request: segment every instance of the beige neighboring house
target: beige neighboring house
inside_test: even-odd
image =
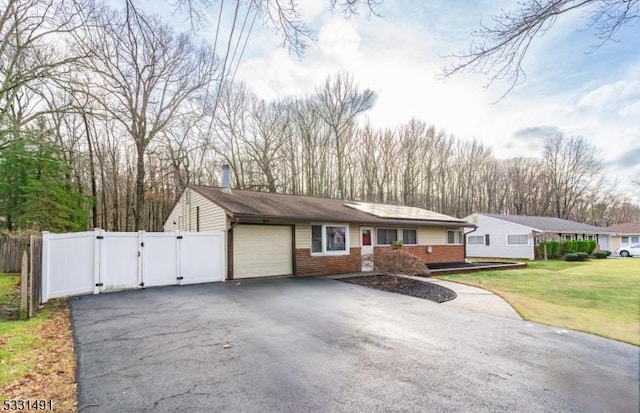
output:
[[[635,222],[633,223],[626,223],[616,224],[608,227],[609,230],[615,233],[612,237],[612,251],[622,247],[626,247],[637,244],[640,244],[640,222]]]

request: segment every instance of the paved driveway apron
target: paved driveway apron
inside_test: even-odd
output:
[[[161,288],[84,297],[70,300],[78,360],[79,404],[80,412],[171,412],[184,411],[281,412],[462,411],[485,412],[638,412],[638,347],[572,331],[479,313],[327,279],[289,279],[285,278]]]

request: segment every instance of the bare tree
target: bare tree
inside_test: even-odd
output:
[[[43,115],[50,113],[63,111],[65,107],[54,107],[47,103],[50,87],[55,84],[62,84],[70,69],[70,64],[82,56],[75,50],[67,50],[61,46],[61,42],[70,33],[87,24],[88,19],[94,11],[92,0],[0,0],[0,149],[18,137],[20,132],[27,125]]]
[[[547,138],[544,147],[544,159],[545,171],[548,175],[551,187],[551,198],[553,203],[555,215],[560,218],[568,219],[573,209],[590,191],[599,176],[601,168],[601,160],[597,157],[595,148],[587,142],[584,138],[576,137],[567,138],[561,135]]]
[[[337,166],[336,188],[340,196],[344,196],[344,167],[346,154],[345,150],[352,136],[351,132],[356,118],[360,114],[370,109],[374,104],[376,97],[374,92],[369,89],[361,91],[350,74],[342,72],[333,77],[329,77],[322,87],[318,88],[312,101],[317,115],[324,121],[331,131]]]
[[[473,42],[468,50],[449,56],[456,58],[457,62],[443,68],[442,74],[445,78],[461,71],[485,74],[489,79],[489,85],[496,81],[506,81],[508,86],[505,95],[524,79],[523,61],[534,40],[550,29],[561,16],[576,12],[583,11],[586,21],[586,28],[594,33],[597,43],[593,48],[595,50],[609,41],[615,41],[615,36],[623,26],[636,24],[640,19],[640,0],[527,0],[517,3],[518,9],[514,11],[502,11],[497,15],[492,17],[492,25],[483,25],[471,34],[478,40]]]
[[[125,128],[136,148],[136,164],[134,220],[134,229],[145,228],[145,217],[143,213],[145,205],[145,153],[150,143],[177,117],[188,111],[187,101],[195,98],[212,82],[216,69],[213,53],[209,47],[195,45],[188,34],[177,35],[157,17],[144,15],[127,9],[127,13],[105,12],[99,19],[97,29],[85,31],[82,36],[77,36],[77,42],[91,58],[84,61],[83,68],[95,74],[99,79],[93,86],[92,94],[101,102],[104,111]]]

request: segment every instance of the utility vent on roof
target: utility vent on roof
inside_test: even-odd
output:
[[[403,219],[430,221],[445,221],[462,222],[459,219],[420,208],[414,207],[394,205],[378,204],[359,202],[354,203],[347,203],[346,206],[375,216],[380,218]]]

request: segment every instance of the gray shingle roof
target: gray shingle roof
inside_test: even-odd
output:
[[[552,217],[527,216],[521,215],[509,215],[499,214],[479,213],[479,215],[483,215],[526,226],[542,231],[551,232],[557,232],[561,233],[565,232],[574,233],[607,233],[611,232],[608,228],[598,227],[573,221]]]
[[[337,199],[308,196],[273,193],[233,189],[229,192],[224,192],[223,188],[191,185],[191,188],[221,207],[232,217],[241,219],[264,219],[286,221],[317,221],[374,224],[430,226],[449,227],[474,227],[474,225],[455,217],[443,216],[439,219],[427,220],[419,220],[383,218],[346,206],[350,201]]]

